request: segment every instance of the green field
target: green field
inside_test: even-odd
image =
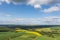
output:
[[[21,30],[21,29],[22,28],[9,29],[11,28],[0,28],[0,31],[4,30],[6,32],[0,32],[0,40],[60,40],[60,27],[51,27],[47,28],[38,28],[32,29],[28,29],[25,31],[21,32],[20,31],[16,32],[16,30]],[[27,30],[28,31],[30,31],[37,32],[43,36],[38,36],[35,34],[30,33],[32,34],[29,33],[26,33]],[[23,30],[24,30],[26,29],[22,29]],[[8,31],[7,32],[7,30],[8,30]]]
[[[23,32],[16,32],[18,33],[14,32],[0,32],[0,40],[29,40],[27,39],[31,40],[35,39],[37,36],[38,38],[38,36],[31,34],[30,34]]]
[[[46,35],[44,35],[40,37],[35,35],[29,34],[22,32],[16,32],[18,33],[14,32],[0,32],[0,40],[60,40],[60,33],[58,36],[57,34],[55,38],[49,37]]]

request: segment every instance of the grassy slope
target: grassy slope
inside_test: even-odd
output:
[[[14,32],[0,32],[0,40],[29,40],[27,39],[31,40],[37,38],[35,37],[39,37],[37,35],[33,34],[31,34],[23,32],[16,32],[18,33]]]
[[[60,36],[56,36],[56,38],[54,38],[46,36],[42,36],[40,37],[35,35],[29,34],[27,34],[23,32],[17,32],[19,33],[11,32],[5,32],[1,34],[0,35],[0,40],[60,40]]]
[[[0,32],[0,40],[60,40],[60,34],[56,35],[56,37],[55,38],[49,37],[45,35],[41,36],[41,37],[31,34],[30,34],[23,32]],[[60,29],[60,27],[51,27],[49,28],[56,29]]]

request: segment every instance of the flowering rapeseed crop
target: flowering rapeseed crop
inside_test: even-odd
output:
[[[40,33],[31,31],[23,30],[16,30],[16,32],[25,32],[31,34],[37,35],[38,36],[42,36]]]

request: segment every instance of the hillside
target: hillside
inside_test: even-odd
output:
[[[59,25],[57,26],[57,25],[56,26],[55,25],[50,27],[49,25],[47,28],[46,26],[39,26],[39,27],[35,26],[35,29],[34,26],[31,26],[31,29],[30,26],[28,26],[29,27],[25,26],[24,28],[20,28],[24,26],[20,26],[20,27],[19,26],[16,26],[14,25],[13,27],[11,25],[10,26],[7,26],[6,25],[2,27],[2,26],[0,26],[0,40],[60,40],[60,26]],[[26,29],[25,27],[27,27]],[[14,26],[15,26],[15,27]],[[39,36],[40,35],[40,36]]]

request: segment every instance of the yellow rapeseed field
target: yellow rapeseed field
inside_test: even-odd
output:
[[[16,32],[25,32],[31,34],[38,35],[36,36],[41,36],[43,35],[37,32],[30,31],[24,30],[16,30]]]

